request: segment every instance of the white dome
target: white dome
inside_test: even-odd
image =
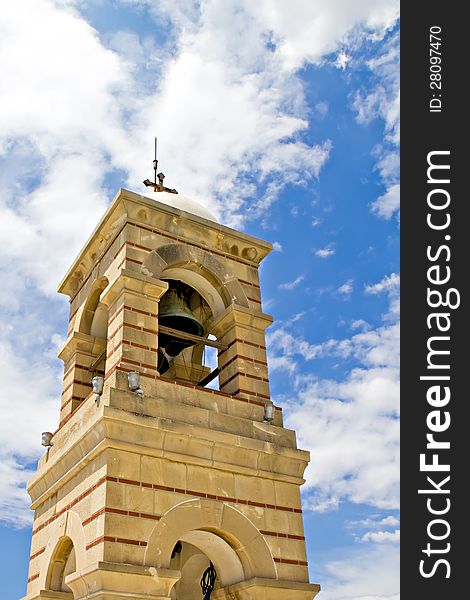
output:
[[[213,215],[203,206],[196,201],[180,194],[175,194],[164,191],[149,195],[147,197],[157,201],[171,206],[178,209],[214,222],[218,223],[217,218]]]

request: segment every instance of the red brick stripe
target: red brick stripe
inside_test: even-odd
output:
[[[146,311],[132,307],[125,305],[124,308],[133,312],[136,312],[144,315],[149,316],[156,318],[158,318],[158,314]]]
[[[233,357],[226,363],[220,367],[221,370],[224,369],[236,360],[239,359],[246,360],[246,361],[262,365],[267,367],[267,362],[249,357],[247,356],[237,354]]]
[[[81,402],[85,399],[77,396],[71,396],[68,400],[61,405],[61,410],[63,410],[68,404],[74,400],[76,400]]]
[[[127,244],[133,247],[149,252],[150,252],[154,249],[148,247],[131,242],[128,241]]]
[[[125,345],[142,349],[152,352],[157,352],[157,348],[152,347],[140,344],[139,343],[123,339],[118,343],[108,355],[107,358],[109,358],[123,345]]]
[[[127,246],[143,250],[149,252],[153,251],[151,250],[153,249],[134,243],[129,241],[125,241],[121,246],[114,256],[115,260],[120,253],[121,253],[122,249],[126,247]]]
[[[108,334],[107,340],[108,344],[123,327],[124,326],[122,322],[116,329]],[[111,323],[108,323],[108,329],[110,324]]]
[[[45,546],[43,547],[35,553],[30,556],[30,560],[32,560],[38,556],[45,552],[46,548]]]
[[[300,535],[289,534],[277,532],[262,530],[260,530],[260,533],[264,535],[283,538],[298,540],[305,540],[305,537]]]
[[[123,538],[118,538],[110,536],[101,536],[90,543],[86,547],[86,551],[93,547],[101,543],[105,542],[122,543],[126,544],[146,547],[148,542],[142,541]]]
[[[123,321],[119,327],[108,337],[108,342],[115,336],[117,332],[125,326],[139,331],[154,334],[158,334],[158,330],[156,329],[151,329],[141,326],[129,323],[130,322]],[[122,309],[124,308],[123,306]]]
[[[121,252],[126,245],[126,242],[123,242],[119,249],[117,251],[114,256],[114,261],[117,257]]]
[[[72,312],[70,313],[69,317],[69,321],[73,319],[77,313],[79,309],[78,307],[77,309],[76,309]]]
[[[79,370],[89,371],[88,367],[84,366],[85,365],[74,364],[64,373],[63,377],[64,381],[68,376],[74,369]]]
[[[122,484],[151,488],[158,490],[180,493],[187,495],[199,497],[216,499],[222,501],[241,504],[256,506],[264,508],[270,508],[289,512],[302,513],[301,509],[292,508],[287,506],[275,505],[252,501],[250,500],[210,494],[193,490],[155,484],[122,478],[106,476],[106,480]]]
[[[123,304],[108,320],[108,328],[109,330],[110,326],[119,315],[125,308],[129,308],[124,305]]]
[[[32,535],[34,535],[54,521],[64,513],[90,494],[105,482],[107,478],[104,476],[95,483],[95,484],[85,491],[63,508],[32,531]]]
[[[90,392],[90,394],[80,402],[76,408],[59,422],[59,425],[57,429],[54,433],[54,435],[65,425],[80,408],[85,405],[85,400],[86,400],[91,396],[93,392]]]
[[[157,314],[132,307],[127,305],[122,305],[113,315],[108,322],[108,329],[110,326],[119,315],[122,311],[126,310],[134,312],[155,318],[159,318]],[[125,322],[124,321],[124,325],[133,326]]]
[[[38,579],[40,575],[41,574],[37,573],[33,575],[28,578],[27,582],[29,583],[36,579]]]
[[[107,536],[102,536],[98,538],[97,538],[91,542],[91,543],[86,546],[86,550],[88,550],[97,545],[105,541],[109,541],[114,542],[115,538]]]
[[[83,381],[77,379],[73,379],[62,391],[62,395],[66,393],[65,392],[73,386],[73,384],[87,385],[87,383]]]
[[[266,350],[266,346],[258,344],[245,340],[243,340],[239,338],[236,338],[230,342],[227,346],[227,348],[218,352],[219,357],[235,344],[238,343],[244,344],[257,348],[264,350]]]
[[[260,289],[260,286],[257,284],[247,281],[248,280],[239,279],[239,282],[243,284],[251,286],[255,288]]]
[[[252,391],[250,390],[242,389],[240,388],[234,392],[234,395],[241,393],[263,398],[270,400],[270,396]],[[252,400],[249,402],[256,404],[260,404],[258,405],[264,406],[265,403]],[[277,406],[276,408],[275,406],[276,410],[280,410]],[[236,399],[240,399],[242,398],[238,398]]]
[[[278,563],[294,565],[308,566],[308,562],[304,561],[289,559],[274,557],[274,561]]]
[[[125,264],[123,263],[129,262],[141,265],[143,264],[143,261],[136,260],[128,257],[124,257],[117,267],[119,269]]]
[[[238,340],[236,338],[226,345],[228,347],[222,350],[218,350],[218,356],[219,358],[226,352],[235,344],[236,344]]]
[[[237,377],[245,377],[269,383],[269,379],[249,374],[244,372],[242,374],[241,372],[237,372],[229,378],[223,382],[221,382],[221,386],[225,385]],[[253,392],[249,392],[250,394]]]
[[[160,520],[163,516],[154,514],[137,512],[109,507],[104,507],[93,514],[82,522],[82,525],[85,526],[95,520],[100,516],[104,514],[116,514],[122,516],[128,516],[153,520]],[[262,535],[281,538],[305,541],[305,536],[265,530],[259,530]],[[45,551],[45,547],[30,557],[31,560]],[[261,504],[247,501],[247,505],[265,506]],[[224,498],[227,501],[237,502],[236,498]],[[199,493],[190,491],[188,490],[187,494],[200,495]],[[216,495],[207,494],[207,497],[217,499]],[[152,484],[142,484],[143,487],[152,487]],[[166,487],[164,486],[155,486],[156,489]],[[186,492],[183,490],[179,489],[180,494]],[[174,488],[169,488],[164,488],[173,491]]]

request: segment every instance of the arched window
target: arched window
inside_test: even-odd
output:
[[[46,588],[53,591],[64,592],[71,592],[70,588],[66,585],[65,580],[66,576],[76,571],[75,550],[71,538],[63,536],[59,541],[52,555],[49,565],[46,581]]]

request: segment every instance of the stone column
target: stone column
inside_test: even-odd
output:
[[[265,338],[265,330],[272,322],[272,316],[239,306],[230,305],[214,323],[211,332],[216,336],[217,340],[227,345],[228,349],[218,352],[218,362],[220,371],[219,378],[220,390],[233,395],[263,402],[270,400]]]
[[[68,339],[58,356],[64,363],[64,376],[62,394],[60,418],[61,423],[85,400],[92,391],[91,380],[93,373],[88,369],[105,348],[106,341],[81,332],[73,332],[72,336]]]
[[[95,600],[127,600],[131,599],[142,600],[169,600],[171,589],[181,576],[181,571],[126,564],[103,562],[98,562],[78,572],[73,573],[65,578],[65,582],[72,590],[74,600],[84,600],[91,597]]]
[[[320,590],[320,586],[317,584],[304,583],[282,580],[276,580],[260,578],[254,578],[252,579],[227,586],[216,591],[211,594],[212,600],[313,600]]]
[[[29,600],[74,600],[72,592],[61,592],[49,590],[40,590],[37,595],[32,596]],[[20,600],[26,600],[27,597],[25,597]]]
[[[157,375],[158,323],[158,301],[168,288],[168,283],[125,269],[121,269],[119,275],[103,292],[101,301],[108,306],[108,333],[105,377],[108,378],[118,367],[126,371],[138,371],[142,374]]]

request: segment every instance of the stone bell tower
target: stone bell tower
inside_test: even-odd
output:
[[[273,319],[262,312],[258,274],[259,265],[271,249],[271,245],[217,223],[204,209],[167,189],[152,199],[121,189],[61,283],[58,291],[70,297],[70,319],[67,340],[58,356],[65,362],[59,426],[52,436],[44,435],[48,447],[28,488],[34,515],[27,599],[162,600],[194,600],[204,598],[200,582],[204,577],[206,598],[252,600],[312,600],[320,587],[309,583],[299,486],[310,455],[296,446],[295,432],[284,428],[281,411],[270,400],[264,331]],[[218,367],[212,370],[202,364],[206,346],[216,348]],[[219,389],[204,387],[218,376]]]

